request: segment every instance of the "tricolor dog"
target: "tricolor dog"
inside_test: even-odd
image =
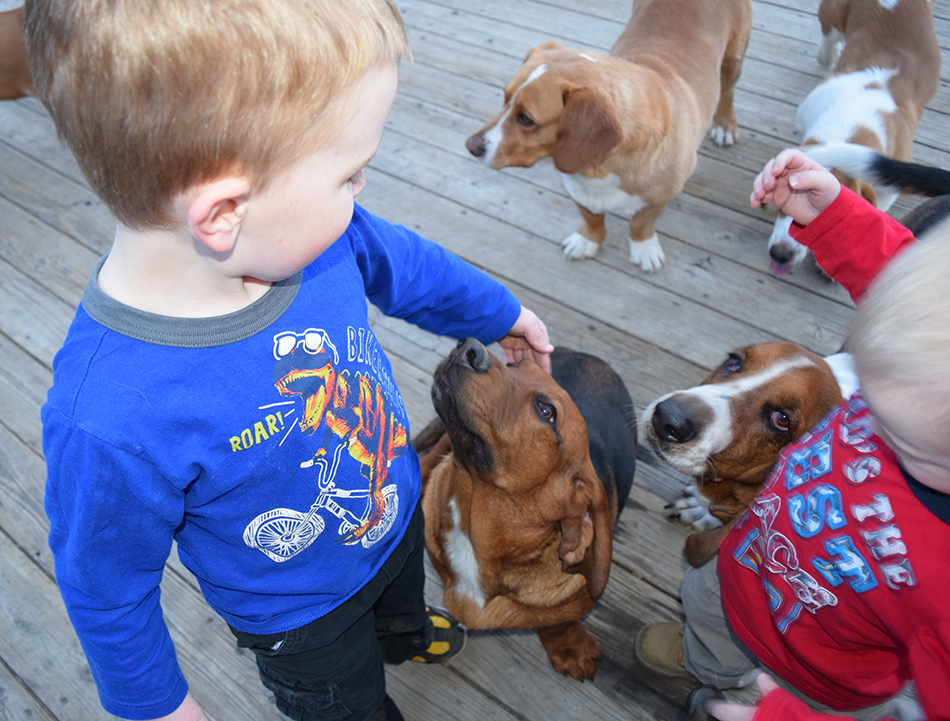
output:
[[[803,138],[801,149],[834,172],[842,183],[881,209],[887,211],[898,195],[895,189],[853,178],[836,166],[839,158],[834,149],[821,147],[831,144],[857,144],[889,157],[905,161],[911,158],[913,140],[921,113],[938,87],[941,65],[941,53],[935,31],[932,0],[822,0],[819,11],[823,39],[817,60],[827,67],[834,66],[833,74],[809,93],[797,110],[795,125]],[[770,273],[782,276],[792,271],[807,255],[807,249],[789,236],[790,219],[779,212],[769,241]]]
[[[582,225],[562,242],[567,258],[594,257],[605,236],[604,214],[609,212],[629,216],[629,260],[647,271],[659,270],[665,259],[653,223],[671,199],[681,192],[697,161],[697,151],[708,128],[717,145],[732,145],[738,135],[732,100],[750,34],[752,11],[750,0],[636,0],[629,23],[608,54],[566,48],[552,41],[533,48],[504,90],[504,106],[500,114],[467,139],[467,150],[497,169],[513,166],[528,167],[545,158],[551,158],[583,219]]]
[[[698,386],[664,395],[647,407],[640,417],[639,435],[657,456],[694,480],[693,487],[684,499],[673,504],[680,520],[699,530],[687,539],[685,554],[688,562],[697,568],[714,556],[731,525],[755,498],[772,469],[782,448],[802,436],[857,387],[848,354],[840,354],[824,359],[790,342],[774,342],[736,349]]]
[[[432,395],[439,418],[412,441],[421,456],[427,552],[444,585],[444,605],[459,622],[472,629],[536,628],[554,669],[579,679],[593,676],[600,646],[579,622],[604,591],[611,565],[613,529],[633,482],[637,447],[632,402],[623,382],[604,362],[592,356],[559,348],[552,355],[552,378],[531,361],[506,366],[477,341],[468,338],[443,360],[434,375]]]

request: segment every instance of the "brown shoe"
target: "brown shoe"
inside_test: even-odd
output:
[[[684,623],[658,622],[643,627],[636,637],[635,646],[635,653],[641,664],[661,675],[684,677],[690,677],[683,664],[682,643],[684,632]]]

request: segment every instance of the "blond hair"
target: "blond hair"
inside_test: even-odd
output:
[[[369,68],[379,61],[398,61],[408,54],[408,41],[400,16],[392,0],[26,0],[26,32],[30,66],[38,94],[54,119],[60,139],[71,149],[88,182],[121,223],[134,228],[170,226],[169,201],[190,187],[234,172],[246,176],[257,191],[275,174],[321,146],[331,124],[335,102]]]
[[[912,411],[921,418],[942,424],[950,431],[950,376],[947,371],[950,360],[950,231],[929,233],[926,241],[914,244],[890,262],[870,287],[852,322],[846,345],[847,350],[854,355],[857,372],[863,385],[866,379],[904,390],[923,402]]]

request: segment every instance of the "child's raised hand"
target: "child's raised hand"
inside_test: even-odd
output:
[[[545,324],[531,311],[523,307],[516,322],[505,336],[498,341],[504,352],[506,359],[509,363],[518,362],[522,360],[531,360],[538,364],[544,371],[550,374],[551,370],[550,354],[554,349],[550,342]]]
[[[770,203],[801,225],[807,225],[832,203],[840,192],[840,183],[832,173],[797,149],[786,149],[770,160],[754,180],[750,203],[755,208],[762,203]]]

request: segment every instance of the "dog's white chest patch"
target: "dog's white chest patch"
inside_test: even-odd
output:
[[[871,68],[866,70],[833,77],[812,90],[798,108],[795,125],[804,138],[813,138],[823,143],[838,142],[847,142],[856,128],[863,127],[869,129],[878,137],[883,147],[887,148],[887,135],[882,114],[895,112],[898,108],[887,88],[889,80],[899,73],[898,69]]]
[[[591,212],[597,214],[612,212],[631,217],[648,204],[638,196],[628,194],[620,188],[620,176],[611,174],[604,178],[591,178],[578,173],[571,174],[560,173],[564,187],[573,200]]]
[[[463,596],[471,600],[481,610],[485,604],[485,598],[479,584],[480,573],[476,556],[471,541],[461,528],[459,511],[455,499],[451,498],[448,503],[451,515],[453,527],[445,536],[445,549],[449,565],[456,576],[456,581],[452,591],[458,596]]]

